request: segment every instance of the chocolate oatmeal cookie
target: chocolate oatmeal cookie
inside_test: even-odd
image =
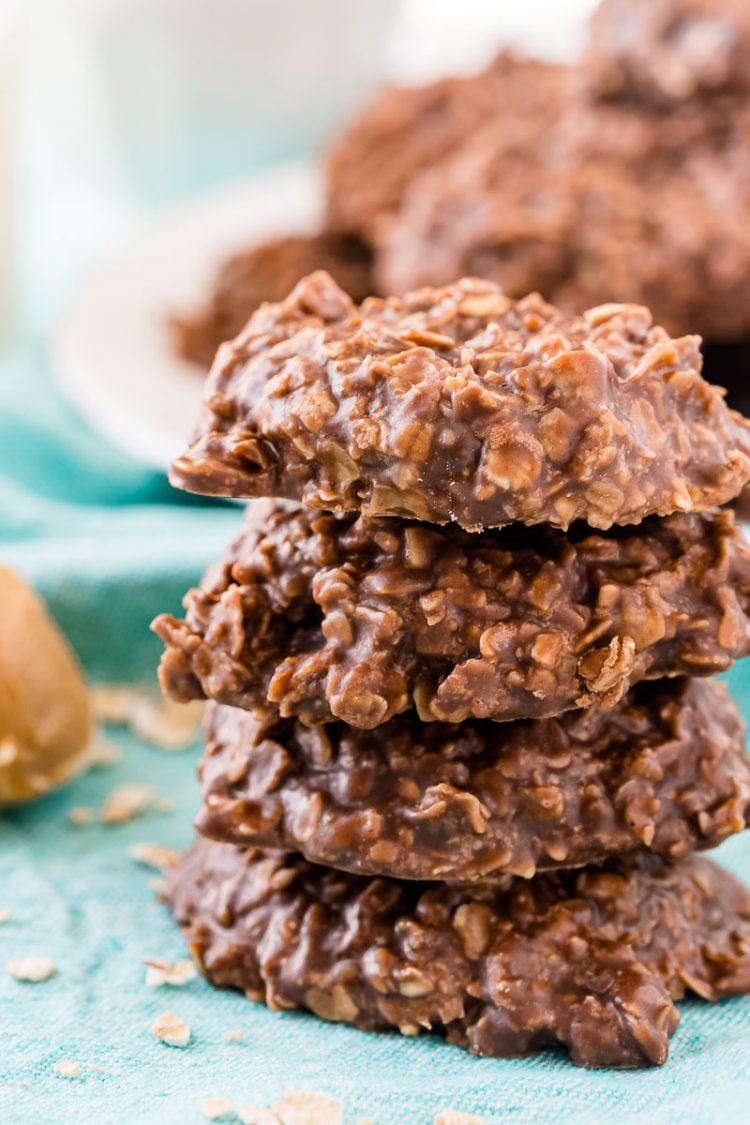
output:
[[[509,723],[423,724],[410,713],[368,733],[338,724],[308,728],[291,719],[264,724],[240,709],[211,705],[206,722],[207,745],[200,767],[204,804],[195,825],[201,833],[218,841],[301,852],[311,861],[358,873],[406,879],[464,881],[507,873],[531,878],[537,870],[599,863],[611,856],[649,850],[672,859],[715,846],[750,823],[750,759],[745,755],[744,729],[736,706],[715,680],[682,680],[640,685],[614,709],[570,712],[556,719]]]
[[[699,109],[684,106],[662,115],[626,103],[598,104],[570,97],[543,139],[520,132],[514,139],[487,127],[414,181],[379,241],[375,272],[380,292],[402,292],[425,285],[442,285],[459,276],[475,274],[499,284],[512,297],[536,289],[568,311],[578,312],[601,300],[635,302],[649,306],[656,321],[676,335],[695,331],[717,341],[750,335],[750,111],[745,97],[726,95]]]
[[[599,105],[579,114],[569,125],[576,166],[569,185],[575,198],[569,235],[572,248],[568,278],[551,291],[555,300],[565,308],[579,309],[602,299],[638,301],[648,306],[669,331],[678,334],[689,329],[715,341],[736,340],[750,333],[750,105],[746,97],[722,97],[698,111],[689,106],[661,116],[625,104]]]
[[[567,140],[559,125],[566,105],[552,101],[547,121],[538,120],[534,130],[521,118],[515,127],[499,131],[492,122],[465,138],[465,142],[412,180],[388,223],[383,225],[378,239],[374,270],[378,292],[402,293],[425,286],[444,286],[458,277],[477,276],[497,283],[510,297],[521,297],[534,290],[549,296],[571,275],[573,257],[572,236],[575,196]]]
[[[597,528],[639,522],[651,514],[704,510],[735,497],[750,477],[750,422],[727,409],[722,392],[703,381],[698,337],[670,338],[640,306],[603,306],[576,317],[566,316],[534,294],[514,303],[493,284],[468,278],[447,287],[384,300],[370,298],[359,307],[323,272],[301,281],[286,301],[258,309],[239,338],[220,350],[207,385],[204,412],[189,452],[174,462],[171,479],[178,487],[215,496],[286,496],[317,508],[457,523],[471,531],[517,522],[568,527],[578,518]]]
[[[253,504],[241,535],[186,599],[186,620],[161,615],[153,626],[166,645],[160,671],[163,689],[177,700],[206,697],[268,715],[297,716],[307,725],[339,719],[359,728],[372,728],[413,706],[423,720],[459,722],[471,717],[504,720],[552,716],[574,707],[612,706],[639,680],[679,674],[706,676],[728,668],[734,659],[750,652],[750,550],[729,511],[676,516],[601,535],[580,526],[568,536],[549,528],[510,528],[474,536],[457,529],[325,514],[288,505]]]
[[[430,1030],[478,1055],[518,1056],[562,1043],[578,1065],[629,1067],[664,1063],[679,1018],[674,1002],[690,990],[709,1001],[750,991],[750,894],[729,875],[706,860],[695,858],[671,864],[649,856],[634,864],[616,862],[603,869],[549,873],[530,879],[460,887],[368,879],[315,867],[300,858],[201,841],[170,876],[168,897],[196,962],[213,985],[237,988],[275,1010],[306,1008],[324,1019],[346,1022],[366,1030],[398,1029],[407,1036]]]
[[[705,98],[722,91],[750,92],[750,7],[745,0],[601,0],[590,22],[590,40],[583,70],[594,93],[605,98],[629,98],[664,110],[694,98]]]
[[[422,86],[390,88],[381,93],[347,129],[332,148],[327,157],[327,222],[332,230],[358,235],[366,241],[376,241],[385,220],[398,206],[411,181],[456,148],[484,122],[491,121],[495,133],[539,131],[550,118],[563,96],[569,76],[565,69],[503,52],[481,73],[465,77],[452,77]]]
[[[545,100],[545,111],[530,118],[521,116],[500,130],[493,119],[464,137],[462,143],[419,171],[406,186],[399,204],[378,231],[374,269],[377,287],[383,293],[402,293],[425,286],[443,286],[462,276],[476,276],[498,283],[509,296],[519,298],[534,290],[550,298],[574,270],[575,177],[580,164],[576,148],[578,123],[586,107],[577,84],[568,79]]]
[[[374,291],[371,276],[371,253],[356,238],[320,234],[309,236],[289,236],[273,239],[231,256],[218,269],[209,298],[204,307],[173,319],[172,328],[177,349],[184,357],[205,367],[209,367],[221,343],[233,339],[244,327],[251,314],[265,301],[278,301],[284,298],[301,278],[318,269],[325,269],[357,304]]]

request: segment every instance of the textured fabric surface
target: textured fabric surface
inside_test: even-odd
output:
[[[345,1102],[347,1125],[369,1116],[379,1125],[423,1125],[444,1106],[482,1114],[487,1122],[722,1122],[743,1120],[750,1096],[750,1000],[735,1000],[713,1008],[698,1001],[686,1003],[666,1067],[648,1072],[581,1072],[556,1053],[521,1061],[476,1059],[434,1040],[371,1035],[323,1023],[304,1014],[275,1015],[237,995],[214,992],[199,978],[180,989],[147,989],[142,957],[174,960],[185,955],[180,934],[147,885],[150,874],[127,855],[131,843],[152,840],[179,847],[188,843],[199,793],[193,774],[198,748],[182,754],[167,754],[113,731],[124,752],[116,766],[94,772],[33,806],[0,814],[0,907],[12,910],[12,919],[0,927],[0,1121],[7,1125],[67,1122],[180,1124],[204,1121],[199,1102],[213,1096],[264,1106],[293,1089],[324,1090]],[[77,648],[92,679],[152,681],[159,647],[146,626],[157,610],[175,608],[185,589],[240,521],[236,509],[182,503],[170,497],[164,482],[119,457],[76,424],[37,375],[36,365],[18,360],[0,365],[0,559],[21,569],[38,584]],[[129,824],[73,826],[68,815],[72,806],[98,807],[115,783],[146,780],[175,803],[173,812],[150,812]],[[29,954],[49,955],[57,965],[57,976],[41,984],[18,983],[2,969],[7,959]],[[163,1011],[172,1011],[192,1027],[193,1037],[186,1050],[170,1048],[154,1040],[149,1027]],[[750,880],[750,836],[730,841],[717,855],[736,873]],[[750,661],[732,671],[729,683],[750,719]],[[66,1079],[52,1069],[62,1059],[80,1064],[80,1076]],[[222,1037],[233,1028],[244,1031],[242,1043],[225,1043]],[[42,419],[30,415],[40,401]]]

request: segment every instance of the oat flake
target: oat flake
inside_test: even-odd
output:
[[[180,853],[176,850],[160,844],[145,842],[137,842],[130,847],[129,855],[138,862],[160,871],[166,871],[174,867],[180,857]]]
[[[101,821],[108,824],[124,823],[138,817],[146,810],[153,800],[155,791],[151,785],[136,783],[125,783],[112,789],[106,798],[101,813]]]
[[[154,959],[144,959],[146,966],[145,982],[149,988],[157,988],[166,985],[179,988],[195,978],[197,974],[194,966],[190,960],[179,960],[173,965],[168,962]]]
[[[151,1030],[153,1035],[159,1040],[169,1046],[183,1048],[187,1046],[191,1037],[191,1028],[171,1012],[165,1012],[154,1021]]]
[[[17,980],[37,983],[45,981],[54,975],[56,971],[55,963],[49,958],[41,956],[30,955],[9,960],[6,964],[6,971]]]
[[[301,1090],[292,1092],[274,1104],[273,1110],[283,1125],[343,1125],[343,1104],[337,1099],[324,1093]]]
[[[78,1077],[80,1070],[80,1066],[78,1063],[66,1060],[62,1060],[54,1064],[53,1069],[57,1074],[70,1079]]]

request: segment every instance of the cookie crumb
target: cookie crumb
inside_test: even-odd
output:
[[[135,736],[161,749],[173,751],[184,750],[195,740],[203,717],[204,705],[200,700],[182,704],[165,699],[148,689],[122,685],[103,685],[92,689],[91,696],[94,713],[98,721],[115,725],[127,726]]]
[[[12,911],[8,908],[4,907],[0,907],[0,925],[5,924],[12,919]]]
[[[78,1063],[66,1060],[62,1060],[54,1064],[53,1070],[62,1077],[70,1079],[78,1077],[80,1073],[80,1066]]]
[[[6,964],[6,969],[9,974],[19,981],[38,982],[46,981],[56,973],[55,963],[49,958],[42,956],[30,955],[9,960]]]
[[[145,982],[148,987],[157,988],[166,985],[174,987],[182,987],[197,976],[196,969],[190,960],[179,960],[173,965],[168,962],[155,959],[144,958],[146,969]]]
[[[69,810],[68,816],[72,824],[79,827],[89,824],[93,818],[94,810],[89,807],[80,806],[76,806]]]
[[[111,684],[95,685],[90,690],[90,696],[93,713],[97,721],[114,725],[127,725],[135,702],[143,696],[145,690],[126,685]]]
[[[244,1042],[244,1032],[240,1029],[230,1029],[223,1035],[223,1042],[229,1044],[234,1044]]]
[[[171,1012],[165,1012],[154,1021],[151,1030],[155,1038],[169,1046],[183,1048],[187,1046],[191,1037],[191,1028]]]
[[[155,843],[145,842],[138,842],[129,847],[129,855],[139,863],[160,871],[167,871],[175,866],[180,857],[180,853],[175,849]]]
[[[324,1093],[301,1090],[291,1092],[274,1104],[273,1109],[282,1125],[343,1125],[343,1104],[337,1099]]]
[[[159,896],[161,896],[166,893],[167,887],[167,882],[164,878],[158,877],[152,877],[147,880],[147,887]]]
[[[201,1101],[200,1106],[201,1111],[206,1118],[210,1120],[217,1120],[232,1113],[233,1107],[231,1100],[223,1098],[209,1098]]]
[[[161,797],[157,797],[153,804],[154,810],[163,813],[169,813],[174,811],[175,805],[174,801],[170,798],[162,796]]]
[[[204,713],[205,705],[202,701],[191,701],[183,704],[161,697],[149,697],[142,699],[132,714],[130,723],[133,733],[143,740],[163,750],[170,751],[181,751],[187,749],[195,740],[199,732]]]
[[[112,789],[106,798],[101,813],[101,819],[103,823],[110,824],[124,823],[138,817],[146,810],[153,800],[155,791],[151,785],[136,783],[125,783]]]
[[[270,1110],[262,1107],[247,1105],[237,1107],[237,1117],[243,1125],[282,1125],[276,1114]]]
[[[89,767],[93,769],[102,769],[111,767],[119,761],[120,757],[120,750],[118,746],[100,736],[95,739],[90,748],[87,756]]]

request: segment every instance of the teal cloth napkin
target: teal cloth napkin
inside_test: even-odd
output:
[[[112,731],[123,752],[117,765],[90,774],[28,808],[0,814],[0,907],[12,910],[12,919],[0,927],[0,1121],[5,1125],[68,1123],[183,1125],[204,1120],[199,1103],[208,1097],[268,1106],[285,1092],[301,1089],[326,1091],[344,1101],[347,1125],[369,1117],[379,1125],[427,1125],[443,1107],[481,1114],[487,1122],[642,1122],[721,1123],[747,1120],[750,1093],[750,1000],[735,1000],[716,1007],[688,1001],[665,1068],[644,1072],[581,1072],[558,1053],[520,1061],[476,1059],[434,1040],[363,1034],[300,1014],[274,1015],[234,994],[214,992],[198,978],[181,989],[147,989],[142,957],[174,960],[185,955],[180,934],[147,885],[149,874],[127,855],[130,844],[146,840],[181,847],[191,840],[190,821],[199,801],[194,769],[198,749],[171,755]],[[165,481],[112,450],[78,423],[52,390],[38,356],[18,355],[0,360],[0,561],[20,569],[44,592],[94,680],[152,681],[159,646],[147,630],[150,618],[161,609],[176,607],[184,590],[233,533],[241,516],[235,507],[190,503],[171,494]],[[173,812],[150,812],[129,824],[73,826],[68,814],[75,805],[99,809],[108,790],[122,781],[146,781],[174,802]],[[7,959],[34,953],[53,958],[58,974],[44,984],[20,984],[1,969]],[[184,1051],[163,1046],[149,1032],[155,1017],[171,1010],[192,1027],[193,1039]],[[739,837],[720,848],[721,861],[750,880],[750,841]],[[750,718],[750,669],[746,662],[731,672],[730,684]],[[62,1059],[79,1064],[79,1076],[65,1079],[52,1068]],[[225,1043],[224,1034],[238,1028],[245,1035],[241,1043]]]
[[[126,606],[153,606],[152,590],[167,606],[177,606],[183,594],[234,533],[242,514],[237,505],[199,502],[170,488],[165,476],[139,464],[94,434],[73,412],[54,387],[42,355],[20,350],[0,358],[0,562],[18,569],[50,597],[63,590],[81,601],[60,599],[57,608],[65,628],[76,630],[83,660],[98,660],[106,650],[105,638],[94,636],[85,616],[86,600],[102,589]],[[121,656],[126,662],[105,675],[143,675],[142,652],[150,650],[155,660],[159,644],[147,634],[144,641],[132,630],[129,644],[135,642],[134,657]]]

